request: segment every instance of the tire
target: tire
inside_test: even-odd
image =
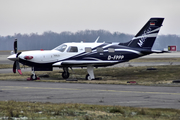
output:
[[[86,80],[92,80],[89,74],[86,75]]]
[[[31,80],[37,80],[37,78],[36,74],[33,74],[30,76]]]
[[[63,72],[62,75],[63,79],[68,79],[69,77],[69,72]]]

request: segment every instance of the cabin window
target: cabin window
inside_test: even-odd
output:
[[[101,52],[102,53],[103,52],[103,48],[97,48],[97,52]]]
[[[113,48],[108,48],[108,52],[115,52],[115,49]]]
[[[75,46],[70,46],[67,51],[68,52],[78,52],[78,48]]]
[[[53,49],[53,50],[57,50],[61,52],[65,52],[64,51],[67,47],[67,45],[63,44],[59,46]]]
[[[85,52],[92,52],[92,51],[91,47],[85,47]]]

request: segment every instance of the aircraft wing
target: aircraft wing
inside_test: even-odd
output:
[[[94,61],[90,60],[92,61],[88,60],[83,60],[85,61],[81,60],[65,60],[67,61],[62,61],[54,63],[53,66],[54,67],[59,67],[68,66],[72,66],[83,67],[88,65],[99,66],[106,66],[118,63],[120,61]]]

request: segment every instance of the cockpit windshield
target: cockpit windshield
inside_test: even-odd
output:
[[[64,51],[67,47],[67,45],[63,44],[60,45],[52,50],[57,50],[61,52],[65,52]]]

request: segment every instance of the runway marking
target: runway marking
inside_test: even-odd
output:
[[[59,90],[74,90],[78,91],[79,90],[94,91],[104,91],[108,92],[106,91],[110,92],[114,92],[129,93],[143,93],[154,94],[158,94],[173,95],[180,95],[180,93],[172,93],[158,92],[149,92],[135,91],[127,91],[113,90],[104,90],[90,89],[76,88],[51,88],[37,87],[29,87],[15,86],[0,86],[0,87],[4,87],[15,88],[13,89],[0,89],[3,90],[8,90],[23,89],[44,89]]]

